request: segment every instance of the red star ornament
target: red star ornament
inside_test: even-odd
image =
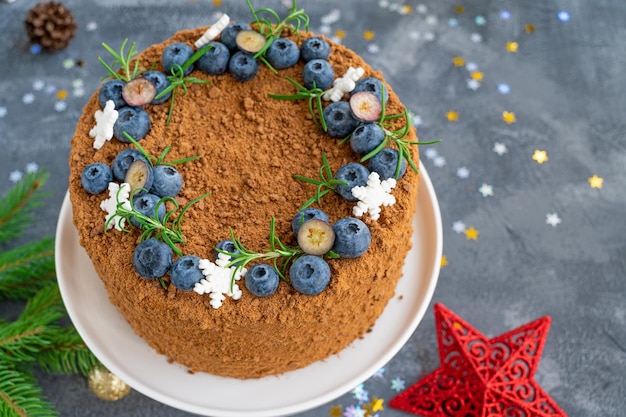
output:
[[[440,364],[439,368],[392,399],[388,404],[393,408],[427,417],[567,417],[565,413],[533,379],[540,358],[551,321],[550,317],[544,317],[489,340],[442,304],[436,304],[434,308],[438,337]]]

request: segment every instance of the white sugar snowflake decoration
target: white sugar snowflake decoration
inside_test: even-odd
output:
[[[113,128],[118,116],[118,112],[115,108],[115,104],[112,100],[108,100],[103,110],[97,110],[94,115],[97,124],[89,131],[89,136],[94,138],[93,148],[99,149],[104,145],[105,141],[111,140],[113,136]]]
[[[372,220],[376,221],[380,216],[381,206],[392,206],[396,201],[395,197],[391,194],[391,190],[396,187],[396,179],[391,178],[381,181],[378,173],[373,172],[368,176],[367,186],[357,186],[352,188],[352,195],[359,200],[357,204],[353,209],[353,213],[356,217],[360,217],[367,212]]]
[[[131,188],[128,183],[123,183],[120,185],[111,181],[108,186],[109,194],[109,198],[102,201],[100,207],[102,210],[107,212],[105,219],[105,223],[107,226],[107,230],[115,227],[116,230],[121,231],[125,228],[125,219],[117,215],[116,214],[119,203],[122,207],[130,211],[132,207],[129,200]]]
[[[214,263],[206,259],[200,259],[199,266],[205,278],[195,285],[194,291],[199,294],[210,294],[210,305],[216,309],[221,306],[227,295],[236,300],[241,298],[242,292],[237,284],[233,283],[233,279],[238,282],[247,271],[244,267],[236,271],[236,266],[226,267],[230,260],[230,256],[219,252],[217,261]]]

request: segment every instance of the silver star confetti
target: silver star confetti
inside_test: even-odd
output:
[[[493,152],[501,156],[508,152],[507,146],[504,143],[496,142],[495,141],[493,148]]]
[[[452,230],[455,232],[459,234],[464,232],[466,230],[466,226],[464,222],[460,221],[456,221],[453,223]]]
[[[470,173],[469,169],[465,167],[461,167],[457,169],[457,176],[462,179],[465,179],[469,177]]]
[[[546,224],[551,225],[549,226],[555,227],[559,224],[561,223],[561,219],[559,217],[557,213],[548,213],[546,216]]]
[[[494,195],[493,188],[492,186],[487,184],[483,183],[479,189],[479,191],[484,198],[489,197]]]

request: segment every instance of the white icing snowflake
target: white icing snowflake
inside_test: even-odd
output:
[[[100,207],[102,210],[107,212],[105,219],[105,224],[107,224],[107,230],[113,227],[118,231],[122,231],[125,225],[125,219],[115,215],[119,203],[122,203],[122,207],[128,210],[132,210],[132,208],[129,200],[131,188],[128,183],[123,183],[120,185],[111,181],[108,186],[109,194],[109,198],[101,202]]]
[[[219,252],[217,261],[214,263],[206,259],[200,259],[199,266],[205,278],[195,285],[194,291],[200,294],[210,293],[210,303],[212,307],[216,309],[220,307],[226,298],[225,295],[232,297],[235,301],[241,298],[242,292],[236,283],[232,284],[233,274],[236,268],[235,266],[225,267],[230,261],[230,256]],[[242,268],[235,273],[234,280],[238,281],[244,276],[247,270]]]
[[[216,38],[228,25],[230,21],[230,17],[226,14],[222,14],[222,15],[217,21],[217,22],[210,26],[200,38],[196,40],[194,44],[197,49],[201,48]]]
[[[396,200],[391,191],[396,185],[396,179],[391,178],[381,181],[378,173],[373,172],[368,176],[367,186],[357,186],[352,188],[352,195],[359,200],[357,204],[353,209],[353,214],[359,218],[366,212],[369,214],[371,219],[375,221],[380,217],[381,206],[389,206],[395,204]]]
[[[345,93],[351,92],[355,88],[356,82],[364,75],[364,69],[360,67],[357,68],[349,67],[343,76],[334,80],[331,88],[330,88],[324,93],[323,98],[326,101],[331,101],[336,102],[342,99]]]
[[[113,134],[113,127],[118,117],[118,112],[115,108],[115,104],[112,100],[108,100],[103,110],[97,110],[94,115],[97,124],[89,131],[89,136],[94,138],[93,148],[100,149],[106,141],[112,140]]]

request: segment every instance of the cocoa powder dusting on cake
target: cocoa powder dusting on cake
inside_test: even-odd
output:
[[[140,235],[139,231],[94,233],[104,227],[104,213],[98,207],[106,195],[89,195],[81,188],[80,175],[85,166],[96,161],[110,164],[117,153],[129,146],[114,139],[95,151],[88,133],[94,123],[94,113],[99,107],[95,94],[86,106],[72,141],[70,191],[75,223],[84,246],[105,286],[110,298],[138,334],[159,352],[193,370],[240,378],[258,377],[299,368],[338,352],[368,331],[393,295],[410,243],[417,191],[418,176],[409,169],[394,191],[398,203],[384,209],[378,222],[363,218],[370,228],[373,239],[369,252],[357,259],[329,260],[332,274],[329,287],[318,296],[306,296],[298,293],[282,280],[276,293],[266,298],[255,297],[239,282],[244,297],[238,301],[227,299],[221,308],[214,309],[208,305],[209,296],[178,290],[171,285],[165,291],[157,280],[144,280],[137,275],[131,264],[132,254]],[[179,246],[182,252],[213,260],[216,242],[229,237],[229,226],[247,248],[257,251],[269,249],[268,235],[271,216],[276,218],[276,233],[285,244],[296,245],[289,223],[300,207],[315,191],[315,187],[292,179],[295,174],[317,179],[323,152],[328,156],[333,172],[344,164],[358,159],[347,144],[342,145],[318,130],[312,120],[305,101],[283,101],[269,98],[268,93],[293,94],[294,88],[285,77],[301,80],[302,64],[275,74],[261,64],[258,76],[246,83],[235,82],[231,75],[207,76],[197,71],[192,76],[211,80],[209,85],[194,84],[187,94],[177,94],[171,122],[165,125],[169,104],[145,106],[152,120],[152,129],[141,144],[151,155],[159,155],[166,146],[172,145],[167,161],[199,155],[200,159],[177,166],[185,182],[177,200],[181,205],[209,191],[211,195],[191,208],[185,216],[182,229],[187,242]],[[142,68],[160,68],[160,54],[167,44],[178,41],[192,44],[207,28],[180,32],[164,43],[149,48],[139,56]],[[331,63],[339,77],[350,67],[364,67],[367,76],[383,77],[347,48],[332,43]],[[333,221],[352,215],[353,204],[332,193],[323,198],[321,206]],[[404,109],[391,88],[387,114],[400,113]],[[414,148],[412,157],[416,162],[419,156]]]

